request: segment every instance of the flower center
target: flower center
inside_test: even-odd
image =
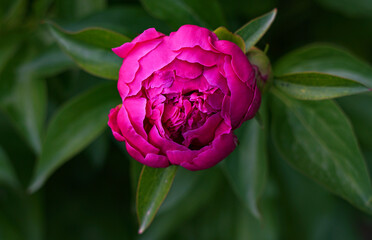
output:
[[[204,124],[207,118],[211,115],[215,113],[206,102],[207,94],[196,91],[193,91],[183,95],[177,94],[170,94],[166,95],[166,100],[164,103],[164,110],[162,118],[162,123],[165,131],[168,137],[179,144],[183,144],[184,140],[183,133],[184,133],[190,130],[198,128]],[[195,143],[193,147],[197,148],[202,146],[196,146],[199,144]]]

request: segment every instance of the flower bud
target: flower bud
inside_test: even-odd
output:
[[[257,84],[262,93],[263,92],[267,89],[270,84],[272,77],[272,69],[271,64],[269,59],[265,53],[259,49],[255,47],[253,47],[248,51],[247,56],[249,60],[249,61],[254,67],[256,71],[256,74]]]

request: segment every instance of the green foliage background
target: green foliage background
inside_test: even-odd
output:
[[[268,54],[278,75],[277,88],[296,98],[290,84],[300,79],[306,85],[305,76],[286,75],[300,59],[301,53],[295,52],[283,59],[288,52],[313,43],[329,43],[348,50],[365,62],[372,63],[372,2],[365,0],[228,0],[144,0],[140,1],[130,0],[1,0],[0,5],[0,240],[30,240],[171,239],[251,239],[366,240],[372,238],[372,217],[358,208],[371,212],[369,197],[370,185],[363,163],[357,166],[361,184],[356,187],[341,188],[336,184],[345,181],[353,166],[346,165],[325,177],[314,167],[305,165],[320,158],[299,159],[301,149],[290,151],[288,145],[299,136],[303,147],[315,146],[317,142],[280,119],[291,118],[293,125],[301,116],[308,120],[311,111],[317,110],[315,121],[329,120],[317,134],[326,138],[332,124],[330,115],[343,118],[344,112],[350,120],[354,129],[349,131],[341,129],[338,133],[348,146],[355,145],[352,162],[365,161],[372,170],[372,92],[323,101],[304,102],[290,98],[277,90],[266,99],[262,109],[263,124],[274,132],[268,136],[264,134],[255,120],[250,121],[238,133],[241,144],[252,148],[238,148],[228,160],[209,170],[194,173],[179,168],[168,196],[151,225],[142,235],[138,235],[135,196],[141,166],[127,155],[123,143],[116,142],[106,124],[108,110],[121,102],[115,88],[116,82],[102,78],[115,79],[115,56],[106,54],[105,49],[129,40],[151,26],[167,34],[185,23],[197,24],[213,30],[222,25],[234,32],[251,19],[278,8],[276,20],[257,46],[263,49],[269,44]],[[313,45],[303,51],[312,53],[318,50],[328,57],[326,61],[317,60],[310,66],[320,71],[335,59],[348,59],[341,69],[353,69],[358,73],[352,84],[344,80],[349,94],[363,92],[359,83],[372,78],[369,65],[324,47],[321,51]],[[54,21],[65,30],[76,31],[93,26],[96,33],[82,32],[58,46],[55,39],[67,33],[50,23],[44,24],[45,20]],[[317,75],[323,82],[316,90],[327,88],[332,97],[345,95],[343,90],[331,88],[340,78]],[[92,51],[99,59],[93,57],[79,66],[73,63]],[[339,147],[332,150],[349,160],[348,151]],[[326,186],[328,190],[298,172],[295,168]],[[244,167],[235,165],[233,159],[243,159]],[[264,149],[255,151],[257,142],[264,142]],[[356,207],[331,193],[332,191],[353,203]],[[360,185],[364,194],[352,194]],[[323,99],[324,95],[311,95],[315,99]],[[267,161],[252,161],[244,162],[247,158]],[[103,60],[108,64],[109,68],[101,64]],[[368,201],[358,200],[361,195]],[[306,71],[304,59],[301,66]],[[80,67],[94,70],[83,71]],[[106,36],[102,40],[95,36]],[[283,156],[294,168],[288,165]]]

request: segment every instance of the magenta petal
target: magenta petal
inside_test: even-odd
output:
[[[210,146],[207,146],[202,149],[203,151],[194,158],[190,160],[183,162],[179,165],[189,170],[193,171],[206,169],[212,167],[227,157],[231,153],[232,153],[236,146],[237,141],[236,140],[236,136],[232,133],[221,135],[214,140]]]
[[[126,98],[123,103],[123,105],[125,108],[131,123],[137,133],[141,135],[144,139],[147,139],[147,134],[144,129],[144,122],[146,114],[146,99],[144,98]]]
[[[139,134],[136,131],[132,125],[125,107],[122,107],[119,112],[118,114],[117,121],[119,127],[122,133],[124,133],[123,136],[125,139],[125,141],[138,151],[144,156],[149,153],[153,153],[156,154],[160,151],[158,149],[152,145],[145,139]]]
[[[185,162],[190,161],[196,157],[199,151],[187,149],[183,150],[171,150],[166,152],[168,158],[172,165],[180,165],[184,163]]]
[[[138,71],[139,71],[140,65],[138,61],[143,57],[150,51],[154,49],[161,43],[162,39],[158,39],[156,40],[147,42],[138,44],[138,45],[131,53],[128,57],[125,58],[119,72],[119,78],[118,87],[121,97],[123,98],[127,96],[135,95],[140,89],[141,85],[141,80],[134,81],[134,79]],[[125,85],[129,89],[123,89]]]
[[[207,145],[212,141],[215,136],[215,133],[216,129],[221,122],[222,120],[220,114],[215,114],[211,116],[210,116],[204,124],[200,127],[196,129],[190,130],[184,133],[183,136],[185,140],[184,139],[183,145],[188,146],[194,142],[198,143],[200,145]]]
[[[174,62],[174,70],[176,73],[176,75],[182,78],[194,79],[198,77],[202,74],[203,70],[203,66],[197,63],[191,63],[186,61],[178,60],[176,59]]]
[[[217,37],[214,33],[209,30],[205,28],[193,25],[182,25],[177,31],[170,34],[170,46],[173,51],[176,51],[182,48],[192,48],[198,46],[206,50],[211,51],[215,51],[213,47],[212,47],[207,39],[211,39],[212,42],[216,41]]]
[[[243,121],[249,120],[249,119],[253,118],[256,114],[260,106],[261,102],[261,94],[257,86],[255,88],[254,95],[253,99],[245,117]]]
[[[165,138],[160,135],[158,130],[156,126],[153,126],[149,133],[149,142],[160,149],[162,153],[165,153],[170,150],[179,150],[183,151],[188,150],[188,148],[170,140]]]
[[[137,161],[150,167],[157,168],[162,168],[167,167],[169,166],[169,162],[166,156],[159,155],[151,153],[147,154],[145,158],[138,150],[137,150],[128,143],[126,143],[126,148],[130,156],[131,156]]]
[[[231,122],[233,129],[235,129],[239,127],[243,121],[244,116],[245,116],[252,101],[253,95],[253,91],[243,82],[235,75],[230,64],[226,63],[224,68],[228,84],[231,94],[230,102],[230,106]]]
[[[222,90],[222,91],[224,94],[228,94],[229,91],[226,80],[220,73],[218,68],[216,67],[213,67],[209,68],[205,68],[203,75],[210,85],[217,87]]]
[[[198,63],[204,66],[206,66],[210,67],[215,65],[220,61],[221,55],[210,51],[206,51],[202,49],[199,47],[196,47],[192,48],[188,48],[182,49],[177,57],[177,59],[190,62],[193,63]]]
[[[251,79],[254,74],[254,70],[250,63],[249,62],[247,57],[239,47],[235,44],[231,42],[224,40],[219,40],[214,43],[215,48],[222,52],[223,53],[231,56],[232,58],[231,62],[232,68],[233,70],[241,81],[246,82]]]
[[[138,47],[137,43],[141,43],[142,42],[151,40],[159,38],[166,35],[156,31],[155,28],[151,28],[146,30],[145,31],[130,42],[128,43],[126,43],[118,47],[112,49],[115,54],[122,58],[125,58],[134,47]]]
[[[111,129],[114,136],[116,140],[120,141],[124,141],[124,137],[123,137],[119,127],[117,123],[117,116],[119,111],[122,106],[121,104],[115,107],[116,108],[111,109],[109,115],[109,119],[108,124]]]

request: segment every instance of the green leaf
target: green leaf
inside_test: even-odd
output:
[[[247,122],[239,129],[236,132],[239,142],[237,149],[225,160],[221,164],[231,184],[237,195],[243,202],[246,207],[251,211],[252,215],[260,220],[261,216],[258,206],[259,200],[262,194],[267,178],[267,164],[266,141],[266,137],[265,135],[268,128],[267,123],[266,114],[263,113],[263,125],[265,129],[262,129],[258,122],[253,119]],[[266,108],[262,105],[260,111],[264,112]]]
[[[143,233],[149,225],[150,225],[171,187],[177,170],[177,166],[172,166],[165,168],[152,168],[144,166],[142,170],[138,184],[137,194],[136,199],[136,203],[137,213],[139,224],[139,234]]]
[[[246,48],[247,51],[257,43],[267,31],[273,22],[276,16],[277,10],[278,9],[273,9],[272,11],[266,14],[252,20],[236,31],[235,33],[241,36],[245,42]]]
[[[24,63],[17,67],[16,72],[13,77],[11,74],[4,76],[13,81],[14,86],[12,88],[7,99],[0,106],[2,109],[8,116],[19,132],[27,141],[34,151],[39,154],[41,150],[41,137],[43,133],[43,128],[46,110],[47,100],[47,93],[46,84],[43,78],[56,74],[63,71],[72,66],[72,61],[58,48],[52,47],[39,55]]]
[[[238,35],[231,32],[227,29],[224,27],[220,27],[215,30],[214,31],[214,32],[217,36],[219,40],[226,40],[234,43],[239,46],[242,50],[243,52],[247,52],[245,50],[245,43],[243,39]]]
[[[28,143],[37,154],[40,153],[41,147],[41,138],[43,129],[42,129],[46,112],[47,94],[46,84],[44,80],[37,78],[32,78],[31,75],[19,75],[16,79],[16,85],[8,102],[1,106],[4,111],[12,121],[19,133],[26,139]]]
[[[317,0],[318,4],[319,3],[325,7],[330,9],[341,13],[350,18],[350,17],[355,18],[371,18],[372,6],[372,2],[368,0],[341,0],[343,1],[335,0]]]
[[[76,63],[80,67],[89,73],[104,78],[116,80],[118,77],[119,70],[122,63],[122,59],[112,52],[112,48],[117,47],[131,40],[130,39],[118,33],[108,30],[100,28],[90,28],[77,32],[68,32],[63,30],[54,24],[49,23],[48,25],[51,32],[61,47]]]
[[[0,183],[3,183],[16,189],[16,188],[20,187],[19,184],[17,177],[11,164],[6,154],[1,146],[0,147]]]
[[[372,113],[371,109],[372,103],[372,93],[371,92],[367,93],[338,99],[338,102],[350,119],[354,127],[357,136],[360,143],[362,147],[370,151],[372,151],[371,131],[367,130],[371,128],[372,118]]]
[[[151,225],[139,238],[141,240],[157,240],[168,239],[169,236],[178,231],[179,228],[183,228],[186,221],[195,216],[199,216],[199,214],[204,207],[209,204],[211,197],[214,197],[216,193],[220,189],[223,177],[218,168],[212,168],[202,171],[192,172],[183,168],[178,168],[174,181],[173,186],[163,204],[160,208],[155,220]]]
[[[347,118],[337,105],[333,102],[329,100],[319,101],[301,101],[289,98],[277,90],[273,89],[272,113],[273,117],[272,122],[272,134],[274,142],[282,157],[286,160],[298,170],[322,185],[332,192],[342,197],[359,208],[367,212],[372,213],[372,190],[367,168],[353,132],[352,126]]]
[[[60,166],[84,148],[97,137],[98,137],[107,126],[108,115],[110,108],[114,107],[120,100],[115,92],[115,85],[113,83],[100,85],[82,94],[65,104],[53,117],[49,124],[43,144],[41,154],[36,167],[29,191],[33,192],[39,189],[50,175]]]
[[[322,73],[310,72],[306,72],[304,73],[294,73],[282,75],[275,78],[274,83],[278,88],[284,92],[292,97],[303,100],[318,100],[334,98],[343,96],[365,92],[370,90],[365,86],[355,81],[344,78]]]
[[[362,61],[343,49],[335,47],[331,45],[319,44],[313,44],[294,51],[286,55],[280,59],[278,61],[274,66],[274,75],[278,76],[290,73],[311,72],[318,72],[325,73],[348,79],[353,80],[366,86],[372,89],[372,67]]]
[[[99,27],[109,29],[123,34],[128,37],[133,38],[147,29],[155,26],[158,31],[166,33],[170,31],[169,26],[162,21],[151,16],[140,6],[133,5],[126,5],[124,6],[115,6],[96,13],[85,18],[68,25],[64,26],[68,31],[77,31],[84,28],[93,27]]]
[[[197,0],[159,0],[155,1],[151,0],[141,0],[142,4],[147,11],[154,16],[165,21],[169,24],[175,28],[177,28],[185,24],[192,24],[213,29],[217,28],[215,27],[226,25],[222,10],[217,0],[205,0],[201,1]]]

